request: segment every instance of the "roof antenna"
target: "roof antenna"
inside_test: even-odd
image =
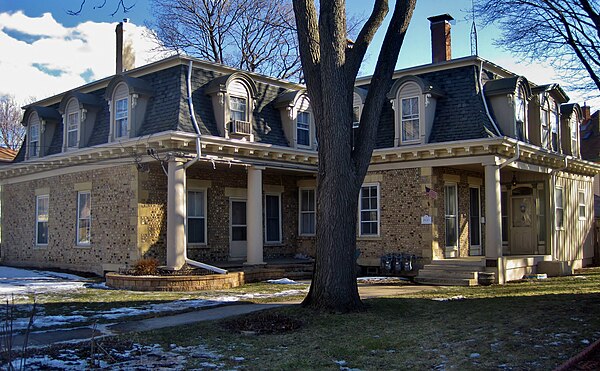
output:
[[[472,23],[470,35],[471,51],[471,55],[478,55],[478,42],[476,25],[475,18],[475,13],[474,0],[472,0]]]

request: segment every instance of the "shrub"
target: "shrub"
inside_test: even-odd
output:
[[[159,261],[154,258],[146,258],[138,260],[134,265],[133,270],[134,275],[156,275],[158,272]]]

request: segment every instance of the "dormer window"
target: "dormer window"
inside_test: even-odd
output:
[[[78,145],[79,120],[79,112],[68,113],[67,124],[67,148],[76,148]]]
[[[527,128],[526,101],[522,89],[518,89],[515,98],[515,129],[516,139],[523,141],[527,141]]]
[[[239,79],[235,79],[227,86],[227,92],[229,104],[229,134],[243,135],[244,136],[248,135],[252,136],[253,132],[250,117],[250,112],[248,103],[249,91],[245,84]]]
[[[359,127],[361,114],[361,108],[362,107],[354,105],[356,106],[353,106],[353,122],[352,126],[354,130],[355,129]]]
[[[418,141],[420,132],[419,113],[419,101],[418,97],[412,97],[408,98],[402,98],[401,103],[401,134],[402,132],[401,141],[402,143]]]
[[[114,127],[114,135],[115,139],[121,138],[128,137],[128,98],[122,98],[115,101]]]
[[[570,121],[570,131],[571,151],[571,155],[577,157],[579,156],[578,140],[578,136],[579,128],[577,117],[575,113],[573,113],[573,114]]]
[[[300,146],[310,146],[310,127],[311,117],[309,112],[304,111],[302,112],[298,112],[297,119],[297,144]]]
[[[37,121],[37,116],[30,121],[29,132],[29,147],[28,149],[29,153],[29,157],[39,157],[40,129],[40,125]]]
[[[541,128],[541,148],[549,148],[550,139],[549,116],[549,106],[547,102],[544,102],[546,99],[542,97],[541,99],[543,103],[541,106],[540,116]]]
[[[559,138],[558,127],[559,123],[558,106],[553,102],[550,109],[550,120],[551,150],[558,152],[559,150]]]

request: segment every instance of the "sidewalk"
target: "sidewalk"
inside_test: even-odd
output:
[[[92,326],[34,332],[29,333],[28,347],[40,347],[63,342],[76,342],[88,340],[94,337],[110,336],[133,332],[138,332],[196,323],[198,322],[216,320],[273,308],[300,304],[300,302],[283,302],[285,303],[261,304],[245,304],[233,303],[196,311],[141,320],[128,321],[107,325],[100,325],[94,330]],[[435,289],[431,286],[413,285],[359,285],[359,293],[362,299],[382,297]],[[13,339],[13,348],[21,349],[24,339],[24,335],[15,335]]]

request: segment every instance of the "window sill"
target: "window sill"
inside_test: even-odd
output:
[[[208,249],[209,247],[207,243],[189,243],[187,246],[188,248],[193,249]]]
[[[316,236],[316,234],[299,234],[297,238],[300,239],[314,239]]]
[[[270,247],[282,247],[286,246],[280,241],[278,241],[276,242],[264,242],[264,245]]]
[[[82,244],[78,244],[74,246],[77,249],[89,249],[91,248],[91,244],[81,245]]]
[[[34,249],[44,250],[48,248],[48,244],[35,244],[34,247]]]
[[[371,241],[380,240],[383,238],[379,235],[367,235],[363,236],[359,236],[357,237],[357,241]]]

